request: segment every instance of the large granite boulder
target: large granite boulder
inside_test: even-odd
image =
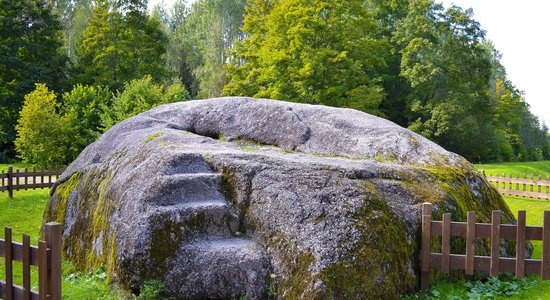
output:
[[[177,298],[230,298],[244,296],[248,299],[280,298],[285,299],[390,299],[417,286],[420,203],[428,201],[434,203],[435,215],[451,211],[454,219],[464,219],[467,210],[476,210],[480,221],[488,221],[493,208],[504,210],[504,222],[513,221],[513,216],[495,189],[463,158],[447,151],[424,138],[391,122],[356,110],[244,98],[220,98],[164,105],[119,123],[83,151],[63,174],[52,190],[44,220],[64,223],[64,245],[68,258],[84,271],[102,265],[123,285],[135,291],[147,280],[161,279]]]

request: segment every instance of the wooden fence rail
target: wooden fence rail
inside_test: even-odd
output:
[[[512,174],[490,174],[487,176],[484,170],[483,173],[488,181],[493,182],[499,191],[500,193],[510,195],[546,199],[550,199],[550,176],[543,177],[542,175],[536,175],[518,174],[515,176]]]
[[[8,300],[17,299],[40,300],[44,299],[61,300],[61,279],[62,273],[61,269],[62,225],[58,223],[51,222],[46,224],[44,228],[45,237],[46,241],[39,241],[38,247],[30,245],[30,237],[24,233],[22,243],[13,242],[11,228],[5,227],[5,239],[0,239],[0,257],[5,257],[5,281],[0,281],[0,298]],[[13,261],[17,261],[22,262],[23,268],[23,286],[13,285]],[[31,266],[38,266],[38,282],[39,290],[38,292],[31,290]]]
[[[64,170],[38,170],[34,169],[30,172],[26,167],[23,171],[18,169],[14,171],[13,167],[9,167],[7,173],[3,169],[0,173],[0,192],[8,191],[10,198],[13,198],[13,191],[16,190],[43,188],[50,188]]]
[[[476,212],[467,212],[467,222],[451,222],[451,213],[444,213],[441,221],[432,221],[432,207],[430,203],[424,203],[422,209],[421,271],[421,289],[427,289],[430,284],[430,267],[446,274],[451,270],[465,270],[465,275],[472,275],[476,271],[484,271],[493,276],[506,272],[515,273],[517,278],[522,278],[527,274],[539,274],[542,280],[550,280],[550,211],[544,211],[544,227],[526,226],[526,216],[525,211],[518,211],[518,224],[501,224],[501,211],[493,211],[491,224],[476,223]],[[525,248],[526,240],[541,240],[543,245],[542,260],[530,259],[525,259]],[[477,256],[474,252],[474,242],[476,238],[489,238],[491,242],[490,256]],[[500,240],[516,240],[516,258],[500,257]],[[466,246],[465,254],[450,253],[450,241],[452,236],[465,238]],[[431,247],[432,237],[441,236],[441,253],[431,253]]]

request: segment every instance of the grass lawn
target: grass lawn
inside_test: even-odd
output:
[[[533,174],[537,175],[550,176],[550,161],[541,161],[537,162],[514,162],[508,163],[486,164],[477,164],[473,165],[480,170],[485,170],[487,174],[505,173],[509,174],[511,173],[515,174],[519,173],[524,174]]]
[[[44,189],[40,190],[14,191],[14,199],[9,198],[7,192],[0,193],[0,225],[2,228],[0,237],[4,237],[4,226],[12,227],[13,240],[19,242],[22,240],[21,234],[26,233],[30,235],[32,244],[36,245],[39,238],[43,212],[49,196],[49,189]],[[102,270],[87,274],[81,274],[75,271],[73,267],[69,262],[65,261],[63,264],[63,299],[120,299],[125,297],[111,290],[111,289],[105,274]],[[14,261],[14,284],[22,285],[22,264]],[[37,288],[37,268],[33,266],[31,282],[35,291]],[[4,260],[0,258],[0,280],[5,280]]]
[[[546,209],[550,211],[550,201],[548,200],[534,199],[521,197],[505,196],[505,200],[509,207],[517,218],[517,210],[526,210],[526,224],[532,226],[543,226],[543,213]],[[542,245],[541,241],[531,241],[534,247],[533,258],[540,259],[541,257]]]
[[[21,169],[21,170],[27,167],[30,169],[32,169],[32,167],[30,167],[24,164],[20,163],[17,163],[13,164],[0,164],[0,172],[3,171],[7,172],[9,166],[12,166],[14,170],[17,169]]]

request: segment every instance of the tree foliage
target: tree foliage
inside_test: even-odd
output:
[[[63,90],[66,84],[66,59],[60,50],[62,43],[60,32],[61,26],[57,16],[53,14],[49,2],[42,0],[19,1],[15,0],[1,0],[0,5],[0,160],[13,154],[13,142],[15,138],[15,125],[24,101],[24,95],[33,91],[35,82],[41,82],[59,91]]]
[[[34,91],[25,96],[24,104],[17,125],[17,136],[15,144],[18,155],[25,163],[36,165],[43,167],[58,167],[67,162],[67,151],[66,147],[69,141],[69,123],[66,117],[62,116],[59,112],[59,105],[56,100],[56,96],[54,92],[49,90],[44,84],[37,84]]]
[[[78,65],[78,82],[83,84],[109,86],[112,90],[123,89],[124,82],[147,75],[151,75],[158,82],[165,78],[166,73],[163,55],[166,51],[167,38],[160,27],[160,20],[148,16],[142,6],[131,3],[126,4],[122,1],[114,2],[107,0],[98,0],[92,13],[92,17],[88,20],[89,26],[84,30],[81,45],[81,58]]]
[[[124,91],[117,94],[114,98],[112,104],[101,117],[101,122],[104,129],[108,129],[117,123],[159,105],[188,99],[188,94],[182,84],[178,82],[171,85],[165,89],[163,85],[154,83],[151,76],[147,76],[141,79],[133,80],[125,84]]]
[[[373,33],[377,31],[377,24],[371,14],[362,7],[363,1],[321,1],[288,0],[270,3],[263,1],[250,1],[243,29],[246,37],[236,48],[228,69],[230,81],[224,90],[224,94],[253,96],[300,102],[313,103],[355,108],[378,114],[378,107],[385,94],[380,84],[379,72],[385,63],[384,57],[387,50],[387,41],[376,39]]]
[[[110,106],[112,93],[105,87],[75,85],[70,93],[65,93],[62,98],[63,102],[63,106],[61,112],[67,120],[69,130],[71,139],[68,145],[68,152],[67,159],[71,160],[77,157],[80,152],[88,145],[96,140],[102,132],[101,119],[105,109]]]
[[[169,49],[167,57],[170,70],[179,77],[193,97],[201,98],[216,97],[221,95],[223,86],[227,83],[225,71],[225,66],[228,60],[228,53],[233,47],[236,40],[242,38],[243,34],[240,29],[242,25],[244,12],[245,0],[203,0],[195,1],[191,6],[187,6],[185,0],[179,0],[175,4],[171,13],[167,18],[170,38]]]
[[[488,156],[493,133],[490,104],[487,93],[491,75],[491,66],[489,58],[481,43],[484,37],[484,33],[477,22],[473,20],[471,11],[464,11],[456,7],[445,10],[439,5],[427,0],[412,2],[407,16],[398,22],[394,38],[402,46],[401,71],[400,76],[406,79],[411,88],[405,99],[407,107],[410,111],[409,128],[437,142],[448,149],[452,149],[471,159]]]

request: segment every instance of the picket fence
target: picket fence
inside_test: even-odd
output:
[[[483,271],[492,276],[496,276],[501,273],[508,272],[515,273],[516,278],[522,278],[527,274],[539,274],[542,280],[550,280],[550,211],[545,211],[543,227],[533,226],[526,226],[526,211],[518,211],[517,224],[501,224],[501,212],[497,210],[492,212],[492,220],[490,224],[484,223],[476,223],[476,213],[470,210],[467,215],[467,222],[451,222],[451,213],[444,213],[441,221],[432,221],[432,204],[424,203],[422,207],[421,271],[421,289],[427,289],[430,284],[430,269],[434,269],[446,274],[451,270],[464,270],[466,275],[472,275],[476,271]],[[525,258],[525,246],[527,240],[542,240],[542,260]],[[479,256],[474,254],[474,243],[476,238],[490,238],[490,256]],[[516,240],[516,257],[500,257],[500,248],[502,240]],[[465,241],[465,254],[450,253],[450,245],[451,237],[463,237]],[[441,253],[431,253],[432,237],[441,237]]]
[[[542,175],[536,175],[518,174],[515,176],[512,174],[489,174],[488,176],[484,170],[483,173],[488,181],[493,182],[501,194],[527,197],[545,199],[550,199],[550,176],[543,177]]]
[[[9,167],[7,173],[3,169],[0,173],[0,192],[7,191],[10,198],[13,198],[13,191],[18,190],[23,190],[40,188],[51,188],[53,184],[62,173],[64,170],[38,170],[34,169],[30,172],[26,167],[23,171],[18,169],[14,171],[13,167]]]
[[[45,299],[60,300],[62,291],[61,287],[62,269],[61,263],[62,257],[62,224],[52,222],[44,225],[44,229],[45,241],[39,241],[38,246],[30,246],[30,235],[23,234],[22,243],[12,242],[12,229],[6,226],[4,239],[0,239],[0,257],[4,257],[5,261],[5,281],[0,281],[0,298],[8,300],[18,299],[41,300]],[[13,282],[13,261],[17,261],[22,263],[22,286],[15,285]],[[38,292],[31,290],[31,266],[38,266]]]

